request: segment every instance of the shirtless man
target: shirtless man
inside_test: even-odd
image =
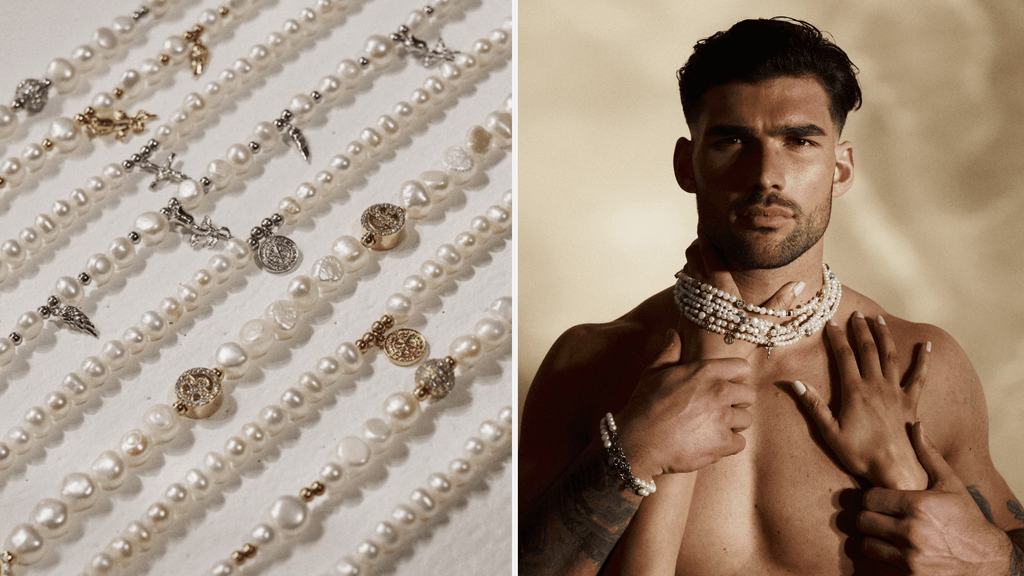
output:
[[[1024,574],[1024,511],[992,464],[988,452],[987,412],[980,383],[962,349],[941,329],[896,318],[868,298],[844,287],[837,311],[823,329],[771,353],[738,339],[731,344],[682,317],[669,287],[612,323],[572,327],[551,347],[525,400],[520,440],[520,574],[528,574],[754,574]],[[853,147],[839,138],[846,116],[861,101],[854,68],[845,53],[804,22],[776,19],[743,22],[700,43],[679,76],[683,105],[692,139],[680,138],[675,151],[676,180],[698,200],[698,239],[687,253],[686,273],[742,299],[776,309],[790,309],[810,301],[823,287],[823,242],[833,200],[851,188],[854,174]],[[656,482],[657,492],[641,498],[612,469],[598,430],[604,414],[614,413],[618,439],[635,479]]]

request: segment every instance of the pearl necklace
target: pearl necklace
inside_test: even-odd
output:
[[[18,84],[11,106],[0,104],[0,144],[16,134],[19,127],[18,110],[25,110],[30,117],[41,111],[52,96],[49,89],[54,88],[59,95],[73,91],[81,80],[95,70],[98,61],[111,59],[139,39],[140,26],[138,22],[148,15],[152,17],[143,24],[176,12],[184,8],[184,3],[177,0],[151,0],[129,15],[115,17],[109,27],[100,27],[94,32],[91,42],[81,45],[74,49],[68,58],[56,58],[47,65],[45,75],[40,79],[25,79]],[[28,145],[22,155],[22,160],[32,160],[43,153],[40,146]]]
[[[77,149],[84,140],[112,134],[123,143],[133,134],[140,134],[146,130],[146,123],[158,117],[143,110],[130,114],[114,109],[142,96],[166,80],[173,67],[189,61],[196,77],[202,72],[208,62],[209,50],[201,38],[205,34],[207,42],[223,35],[243,20],[257,13],[266,0],[236,0],[227,5],[203,11],[196,23],[182,34],[171,36],[164,42],[163,49],[156,57],[144,59],[138,69],[130,68],[121,74],[118,85],[109,92],[96,93],[89,107],[73,117],[60,116],[51,122],[45,138],[41,142],[27,144],[20,156],[12,156],[0,162],[0,191],[10,193],[44,171],[44,167],[59,162],[60,156],[51,153],[68,154]],[[59,57],[46,69],[49,80],[60,93],[72,92],[77,86],[80,78],[75,65]],[[97,32],[96,42],[111,51],[117,48],[117,35],[105,28]],[[45,102],[45,94],[49,85],[40,81],[36,85],[36,98]],[[78,60],[79,67],[86,62]]]
[[[104,451],[94,462],[89,473],[73,473],[65,477],[60,490],[60,499],[45,499],[37,506],[31,523],[17,525],[7,539],[6,565],[38,563],[45,551],[46,540],[65,533],[73,512],[86,510],[94,504],[100,490],[116,490],[128,479],[128,470],[145,464],[161,446],[171,441],[183,426],[180,416],[205,417],[208,413],[186,413],[166,405],[156,405],[145,412],[142,430],[134,429],[123,436],[117,451]],[[209,453],[204,463],[206,473],[193,469],[185,480],[194,491],[206,492],[211,476],[216,483],[225,481],[232,467],[239,468],[264,446],[268,436],[280,433],[294,420],[305,418],[331,385],[337,384],[341,375],[357,372],[378,327],[354,342],[342,342],[335,354],[319,359],[314,370],[299,378],[299,388],[289,388],[282,394],[280,403],[259,410],[258,421],[243,425],[241,434],[226,441],[223,454]],[[427,361],[416,371],[417,389],[414,395],[393,395],[385,405],[386,426],[369,425],[377,433],[390,428],[406,429],[419,412],[418,403],[429,398],[441,399],[452,389],[455,365],[472,366],[486,348],[496,348],[510,336],[511,299],[499,299],[491,308],[499,318],[479,322],[473,334],[454,339],[446,359]],[[511,190],[501,196],[505,206],[494,206],[471,223],[472,231],[457,235],[456,245],[444,244],[434,252],[441,262],[426,261],[420,268],[422,275],[413,275],[403,283],[403,290],[387,298],[385,316],[400,324],[410,317],[414,300],[421,301],[429,291],[456,273],[477,250],[487,230],[500,234],[510,230]],[[266,354],[273,342],[274,332],[266,320],[253,320],[243,325],[240,334],[243,344],[227,343],[216,349],[218,366],[202,375],[219,396],[225,393],[223,380],[241,378],[250,367],[249,354],[256,358]],[[289,303],[301,314],[314,307],[322,288],[330,291],[339,287],[341,275],[319,283],[308,276],[298,276],[289,285]],[[167,499],[150,506],[145,515],[156,532],[176,513],[181,514],[188,502],[189,488],[177,483],[166,490]],[[369,447],[359,438],[344,439],[346,465],[358,465],[359,458],[369,459]],[[131,546],[126,546],[117,538],[110,547],[124,564],[131,561]],[[144,540],[148,547],[151,536],[142,523],[132,523],[126,532]],[[289,338],[299,319],[292,316],[286,332],[277,336]],[[213,393],[196,407],[201,412],[214,403]],[[110,554],[105,551],[94,565],[114,563]],[[314,276],[320,280],[325,258],[314,265]],[[45,436],[52,428],[31,430],[33,435]],[[66,417],[71,406],[67,401],[58,418]]]
[[[59,389],[44,397],[43,407],[32,407],[26,412],[21,424],[9,430],[5,442],[0,442],[0,472],[14,463],[15,457],[26,453],[53,430],[55,422],[63,420],[71,406],[85,404],[110,375],[124,366],[130,354],[139,354],[152,342],[160,340],[167,333],[169,324],[178,323],[198,307],[200,299],[217,284],[224,284],[235,274],[244,270],[253,258],[253,251],[248,244],[237,239],[227,240],[223,253],[212,256],[207,266],[193,274],[191,281],[181,285],[177,296],[162,299],[155,310],[144,312],[137,325],[126,330],[121,339],[106,342],[99,355],[86,358],[78,370],[66,375]],[[291,299],[276,301],[267,308],[264,321],[247,324],[240,333],[241,343],[227,343],[217,349],[218,370],[232,379],[248,370],[250,354],[258,358],[272,344],[274,336],[289,339],[298,325],[297,319],[317,301],[315,297],[310,301],[314,281],[308,277],[299,277],[288,286]],[[449,172],[428,171],[421,174],[420,179],[406,181],[399,192],[399,203],[410,220],[424,219],[430,212],[435,200],[442,200],[453,191],[449,181],[465,182],[479,169],[490,147],[469,147],[469,153],[456,146],[445,150],[441,160]],[[442,245],[436,253],[437,263],[424,263],[422,282],[414,280],[406,288],[411,292],[420,292],[444,279],[447,272],[457,269],[480,241],[495,231],[506,230],[511,224],[507,209],[495,205],[473,223],[473,229],[455,239],[458,246]],[[360,238],[344,234],[332,244],[333,255],[318,260],[312,271],[320,291],[330,291],[338,286],[344,274],[360,270],[370,259],[370,246]],[[414,304],[413,296],[398,292],[387,299],[386,312],[400,323],[406,320]],[[469,130],[470,144],[501,137],[476,126]],[[307,203],[298,213],[288,212],[293,224],[302,212],[314,208],[315,204]],[[470,164],[450,167],[448,159],[453,154]],[[510,96],[504,103],[505,110],[511,110]],[[41,320],[32,327],[41,331]],[[511,205],[511,192],[506,202]],[[510,144],[510,139],[499,142]]]
[[[329,168],[316,174],[316,183],[299,184],[294,197],[286,196],[278,204],[278,212],[262,222],[260,228],[295,223],[300,214],[315,207],[322,197],[336,191],[347,177],[400,141],[404,130],[411,131],[420,120],[419,115],[455,96],[462,84],[474,81],[488,65],[503,60],[511,44],[509,32],[497,28],[489,36],[474,43],[473,53],[441,65],[444,81],[431,75],[424,83],[424,88],[412,91],[412,104],[402,101],[394,106],[395,117],[384,113],[377,122],[377,127],[360,130],[359,139],[347,145],[345,152],[331,158]],[[55,293],[40,310],[24,312],[17,321],[17,330],[0,341],[0,368],[12,361],[17,345],[41,335],[44,319],[53,316],[54,309],[71,309],[70,318],[59,316],[71,327],[95,335],[97,331],[77,308],[84,299],[84,290],[94,279],[101,287],[131,265],[136,257],[134,246],[142,242],[150,248],[163,241],[169,228],[168,212],[145,212],[135,219],[135,229],[111,242],[108,254],[94,254],[87,263],[86,270],[75,277],[62,277],[56,282]],[[199,185],[190,180],[179,184],[177,199],[182,207],[191,209],[200,205],[209,189],[221,190],[233,184],[235,179],[251,170],[257,152],[271,150],[281,139],[272,123],[262,122],[256,125],[250,145],[234,144],[229,147],[224,160],[212,160],[207,170],[207,181]],[[481,156],[489,150],[494,139],[499,143],[511,143],[510,113],[495,112],[485,120],[488,129],[477,127],[467,137],[466,151],[456,146],[446,152],[444,163],[457,183],[472,175],[473,155]],[[448,185],[448,175],[434,174],[426,177],[421,185],[403,187],[401,203],[413,218],[430,206],[427,188],[442,189]],[[328,99],[323,96],[313,98],[300,94],[292,99],[290,118],[301,126],[312,116],[313,103]],[[367,43],[367,55],[385,63],[394,58],[394,50],[384,50],[389,45],[384,37],[372,37]],[[263,233],[254,228],[249,245],[259,249]],[[367,66],[362,66],[345,59],[339,67],[344,70],[349,62],[359,70],[367,69],[373,60],[367,59]],[[199,237],[217,234],[220,229],[209,223]],[[294,257],[278,271],[286,271],[298,261]],[[188,226],[188,232],[197,239],[196,227]],[[334,100],[341,95],[341,88],[330,93]],[[353,82],[350,87],[353,91],[360,82]],[[143,151],[155,149],[152,142]]]
[[[446,504],[456,501],[472,480],[497,459],[510,455],[513,412],[509,405],[501,409],[495,420],[485,419],[477,428],[477,433],[469,437],[463,445],[461,456],[452,459],[446,470],[429,474],[423,486],[413,489],[407,501],[398,503],[389,518],[380,521],[373,526],[370,537],[357,545],[355,553],[343,556],[334,563],[332,576],[359,576],[379,565],[384,556],[395,552],[412,541],[416,528],[437,517]],[[344,457],[346,438],[338,448],[338,454],[346,463],[329,462],[323,465],[319,479],[300,491],[298,498],[289,494],[277,498],[267,511],[266,522],[258,524],[250,532],[250,541],[231,554],[230,558],[216,563],[208,573],[212,576],[229,576],[241,571],[242,566],[257,555],[272,552],[305,529],[310,520],[309,504],[317,497],[324,495],[328,489],[339,491],[347,484],[354,484],[353,479],[375,454],[383,451],[392,438],[390,433],[380,433],[382,421],[375,418],[364,422],[363,435],[373,448],[353,464]],[[345,468],[350,470],[349,474],[340,473]]]
[[[736,338],[767,348],[769,358],[773,348],[792,344],[815,333],[834,315],[840,303],[842,287],[827,265],[823,263],[823,287],[809,302],[791,310],[773,310],[747,303],[740,298],[692,278],[681,271],[676,274],[677,280],[673,294],[676,303],[686,318],[704,329],[724,335],[726,343],[732,344]],[[779,318],[792,318],[782,323],[776,323],[758,318],[755,314],[773,316]]]

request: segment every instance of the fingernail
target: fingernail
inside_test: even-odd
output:
[[[930,341],[927,342],[925,347],[927,352],[931,352],[931,350],[932,346]]]
[[[886,325],[886,323],[884,319],[880,314],[877,318],[877,323],[881,325]]]
[[[805,283],[801,281],[796,285],[793,288],[793,295],[794,297],[798,296],[802,292],[805,287]]]
[[[831,319],[829,321],[829,325],[833,327],[838,327],[838,325],[835,320]]]
[[[864,318],[863,314],[859,311],[856,311],[854,315],[858,318]]]
[[[803,383],[798,380],[795,380],[792,385],[794,390],[798,396],[803,396],[807,391],[806,387]]]

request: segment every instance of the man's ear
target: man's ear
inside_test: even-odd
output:
[[[854,156],[852,143],[847,141],[836,145],[836,162],[833,180],[832,193],[832,197],[836,198],[846,193],[852,186],[854,179]]]
[[[696,193],[696,186],[692,160],[693,154],[693,145],[691,141],[684,137],[680,137],[677,141],[675,147],[673,160],[675,177],[680,188],[690,193]]]

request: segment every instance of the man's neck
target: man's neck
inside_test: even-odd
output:
[[[822,250],[820,243],[788,265],[774,269],[753,269],[731,268],[731,274],[739,289],[739,296],[749,303],[762,305],[776,294],[782,287],[791,282],[804,282],[805,286],[795,301],[793,307],[808,302],[823,287],[822,260]]]

